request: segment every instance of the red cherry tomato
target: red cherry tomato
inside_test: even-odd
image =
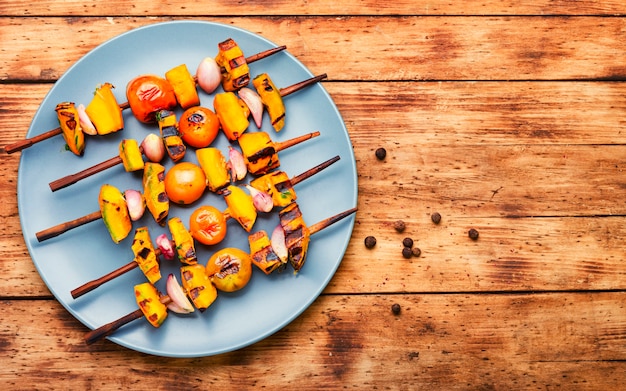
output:
[[[127,99],[133,115],[140,121],[144,123],[152,123],[156,122],[155,113],[164,109],[170,110],[176,107],[177,103],[173,88],[166,79],[153,75],[141,75],[131,80],[128,84],[126,90]]]
[[[223,213],[213,206],[205,205],[198,208],[191,214],[189,226],[191,234],[195,240],[206,245],[213,245],[222,241],[226,235],[227,231],[227,226],[226,219]]]
[[[209,146],[217,136],[219,129],[219,121],[217,116],[214,112],[207,108],[199,106],[188,108],[181,116],[179,122],[179,131],[184,142],[190,146],[197,148],[203,148]]]
[[[166,173],[164,181],[166,193],[170,201],[180,204],[190,204],[199,199],[204,193],[206,186],[206,178],[203,170],[196,164],[189,162],[180,162],[171,167]]]

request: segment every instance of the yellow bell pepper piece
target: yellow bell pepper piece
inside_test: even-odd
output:
[[[165,173],[165,168],[161,164],[150,162],[146,162],[144,166],[143,181],[144,196],[146,201],[146,206],[153,216],[155,220],[159,225],[164,226],[169,212],[169,199],[165,191],[165,185],[164,181]]]
[[[252,197],[241,188],[230,184],[222,193],[228,207],[225,213],[237,220],[246,231],[250,232],[257,218],[257,211],[254,206]]]
[[[158,328],[164,321],[167,317],[168,313],[167,310],[167,306],[160,301],[160,294],[156,288],[148,282],[147,282],[134,286],[135,299],[142,312],[151,325]]]
[[[249,173],[253,175],[259,175],[264,174],[275,168],[279,167],[280,163],[274,144],[266,132],[254,132],[252,133],[246,133],[241,136],[238,141]]]
[[[217,93],[214,98],[214,109],[220,123],[221,128],[229,141],[235,141],[245,132],[249,125],[249,110],[243,101],[232,92]]]
[[[217,192],[230,184],[230,175],[226,160],[221,151],[217,148],[211,147],[196,149],[196,154],[198,162],[205,174],[208,188],[213,192]]]
[[[220,66],[222,75],[222,86],[225,91],[235,91],[249,84],[250,79],[249,72],[249,67],[241,49],[233,39],[230,38],[218,44],[218,53],[215,59],[216,63]]]
[[[260,96],[263,103],[267,110],[272,125],[277,132],[281,130],[284,127],[286,114],[284,103],[279,89],[274,84],[269,76],[265,73],[256,76],[253,80],[253,84]]]
[[[114,87],[111,83],[104,83],[96,88],[94,95],[89,105],[84,109],[94,125],[99,135],[106,135],[123,129],[124,125],[122,111],[112,91]]]
[[[77,110],[73,102],[63,102],[58,104],[55,108],[62,132],[63,137],[67,145],[68,149],[78,156],[83,156],[85,145],[84,138],[84,134],[81,127]]]
[[[291,182],[287,174],[283,171],[274,171],[250,181],[250,185],[255,188],[270,195],[272,198],[274,206],[284,207],[297,199],[295,191],[291,185]]]
[[[107,184],[101,186],[99,194],[99,205],[104,223],[110,234],[113,241],[118,243],[127,237],[133,227],[130,219],[126,201],[121,191],[114,186]]]
[[[135,235],[131,247],[135,255],[134,259],[137,263],[140,269],[147,278],[149,282],[153,284],[160,280],[161,276],[159,264],[156,252],[153,246],[147,227],[140,227],[135,230]]]
[[[294,202],[279,211],[279,216],[280,224],[284,230],[285,236],[285,243],[287,247],[289,256],[289,261],[296,273],[301,269],[304,264],[310,240],[310,232],[305,223],[298,205]]]
[[[190,232],[188,231],[179,217],[169,219],[168,224],[177,255],[179,261],[184,264],[190,265],[198,263],[193,238]]]
[[[160,134],[162,138],[167,152],[170,158],[175,162],[180,161],[184,156],[186,152],[186,147],[182,140],[178,130],[178,123],[174,112],[167,110],[160,110],[156,116],[160,130]]]
[[[272,248],[270,239],[265,231],[262,230],[248,236],[251,258],[252,263],[268,275],[279,268],[284,264],[279,258]]]
[[[185,64],[182,64],[173,68],[165,73],[165,77],[169,82],[173,89],[179,104],[183,109],[200,105],[200,100],[196,88],[196,82]]]
[[[196,308],[201,312],[203,312],[214,302],[217,297],[217,289],[211,282],[207,274],[204,266],[200,264],[193,265],[181,266],[181,278],[183,287]]]
[[[137,171],[144,168],[144,163],[143,156],[137,141],[133,139],[123,139],[119,145],[119,155],[122,161],[124,167],[127,172]]]

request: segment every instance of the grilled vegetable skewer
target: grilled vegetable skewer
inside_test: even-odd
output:
[[[11,154],[33,146],[35,144],[61,134],[64,134],[61,126],[56,128],[36,136],[22,140],[6,146],[2,149],[8,154]],[[284,45],[279,47],[269,49],[245,58],[245,62],[248,64],[262,59],[284,50],[287,48]],[[127,102],[119,104],[120,111],[130,108],[130,104]]]

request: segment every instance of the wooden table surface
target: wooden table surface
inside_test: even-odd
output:
[[[358,173],[358,211],[352,237],[341,266],[321,296],[298,319],[268,338],[241,350],[205,358],[163,358],[135,352],[105,340],[87,347],[82,338],[88,330],[55,300],[33,266],[20,229],[16,185],[20,153],[0,155],[0,301],[0,383],[3,389],[335,389],[600,390],[623,389],[626,379],[626,2],[620,1],[504,1],[455,2],[415,0],[379,1],[361,0],[161,2],[142,0],[1,2],[0,7],[0,146],[23,139],[39,105],[55,82],[75,61],[103,42],[126,31],[149,24],[182,19],[213,21],[244,28],[285,46],[315,74],[328,73],[323,84],[339,108],[353,144]],[[420,258],[402,258],[402,238],[411,236],[422,252]],[[366,249],[363,241],[370,234],[377,238],[376,248]],[[392,226],[397,219],[406,222],[406,231],[398,234]],[[388,152],[385,161],[376,160],[374,151],[381,146]],[[476,242],[468,237],[470,227],[480,231]],[[430,221],[435,211],[443,216],[439,225]],[[400,314],[391,313],[392,304],[400,305]]]

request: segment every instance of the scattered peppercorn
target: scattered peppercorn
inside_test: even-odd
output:
[[[402,242],[404,247],[409,247],[409,248],[413,247],[413,240],[409,237],[405,237]]]
[[[373,248],[376,244],[376,238],[373,236],[367,236],[364,241],[365,247],[369,249]]]
[[[431,219],[434,224],[439,224],[441,220],[441,214],[438,212],[436,212],[431,215]]]
[[[386,156],[386,150],[383,148],[378,148],[377,150],[376,148],[375,154],[378,160],[384,160]]]
[[[395,303],[391,306],[392,313],[395,315],[399,315],[401,311],[401,308],[399,304]]]
[[[479,236],[479,232],[476,229],[472,228],[468,231],[468,236],[473,240],[477,240]]]
[[[403,247],[402,252],[403,257],[407,259],[411,258],[413,254],[412,251],[413,250],[409,247]]]
[[[399,220],[394,223],[394,228],[397,232],[401,233],[402,231],[403,233],[406,228],[406,226],[404,222],[405,221]]]
[[[415,257],[420,257],[421,253],[421,252],[420,248],[416,247],[415,246],[412,250],[412,255]]]

